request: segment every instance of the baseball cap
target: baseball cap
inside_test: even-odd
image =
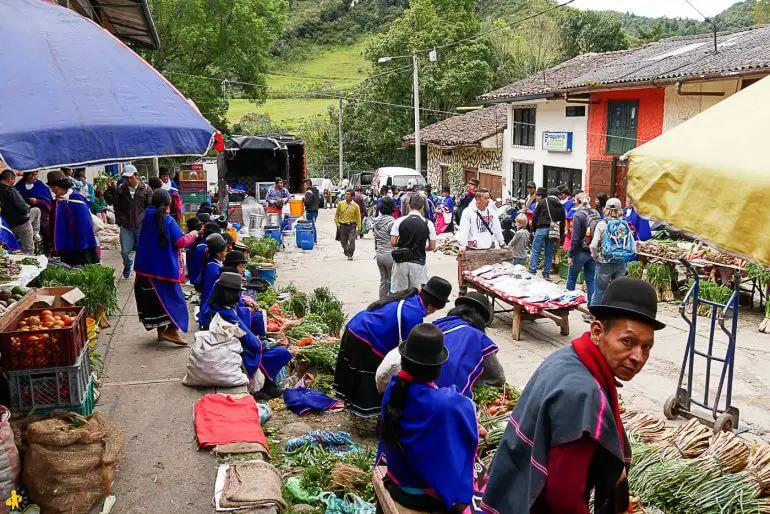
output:
[[[612,198],[608,199],[606,204],[605,206],[606,208],[621,209],[622,207],[621,201],[617,198]]]
[[[122,176],[125,177],[129,177],[133,176],[137,174],[137,170],[135,166],[130,164],[126,165],[123,169]]]

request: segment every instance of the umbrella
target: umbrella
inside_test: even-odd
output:
[[[673,226],[728,252],[770,266],[770,195],[770,163],[764,152],[765,139],[770,132],[770,78],[764,78],[658,137],[629,152],[628,193],[640,213]]]
[[[58,166],[116,161],[155,156],[200,155],[207,151],[215,130],[193,105],[159,73],[120,41],[95,23],[71,10],[43,0],[0,0],[0,32],[2,39],[0,46],[0,159],[16,170],[30,170]]]

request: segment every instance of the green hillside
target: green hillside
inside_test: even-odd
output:
[[[316,47],[314,55],[306,60],[285,61],[273,68],[268,78],[269,98],[266,103],[258,106],[246,100],[231,99],[227,117],[231,124],[238,123],[244,114],[252,112],[268,114],[273,123],[291,130],[301,124],[303,120],[322,112],[330,105],[336,105],[338,100],[319,98],[337,91],[348,89],[368,76],[369,64],[362,58],[363,39],[349,46],[327,47]]]

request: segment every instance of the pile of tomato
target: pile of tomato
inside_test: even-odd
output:
[[[51,310],[43,310],[39,315],[35,314],[24,317],[17,326],[16,331],[21,333],[30,331],[30,334],[15,335],[11,339],[10,355],[4,357],[9,358],[12,369],[29,368],[41,368],[61,365],[65,349],[60,342],[60,337],[57,331],[71,327],[75,319],[67,314],[61,315],[55,315]]]

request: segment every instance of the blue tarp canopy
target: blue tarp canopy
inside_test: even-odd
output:
[[[159,73],[120,41],[92,21],[70,10],[43,0],[0,0],[0,159],[13,169],[28,170],[60,166],[72,166],[156,156],[201,155],[207,151],[215,130],[191,102],[186,99]]]

